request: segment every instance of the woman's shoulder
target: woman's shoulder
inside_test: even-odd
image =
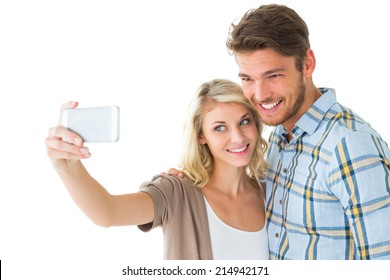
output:
[[[154,176],[153,175],[152,181],[155,182],[162,182],[176,185],[189,186],[194,186],[193,182],[186,177],[182,178],[177,176],[164,174],[158,174]]]
[[[186,177],[182,178],[177,176],[162,174],[158,174],[154,176],[153,177],[151,181],[147,181],[142,184],[141,188],[149,187],[153,187],[166,190],[172,189],[175,192],[179,191],[184,192],[201,192],[201,190],[197,187],[194,184],[191,180]]]

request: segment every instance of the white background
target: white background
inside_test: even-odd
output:
[[[0,207],[0,257],[6,279],[121,279],[121,268],[134,263],[160,263],[162,258],[162,232],[158,229],[144,234],[135,227],[101,228],[89,221],[70,199],[48,160],[44,143],[48,129],[57,123],[60,104],[72,100],[79,101],[81,107],[116,104],[121,108],[121,140],[112,144],[91,144],[92,159],[85,160],[86,168],[112,193],[117,194],[137,191],[140,184],[154,175],[177,165],[180,153],[184,115],[190,98],[201,83],[214,78],[228,78],[238,82],[236,65],[225,46],[229,25],[246,11],[270,1],[217,1],[207,0],[187,1],[173,0],[125,1],[47,0],[27,1],[0,1],[0,113],[1,130]],[[390,61],[388,37],[389,17],[384,1],[377,0],[365,1],[286,1],[275,1],[293,7],[306,21],[309,27],[311,43],[317,58],[317,68],[314,74],[315,85],[335,88],[339,102],[351,108],[374,126],[386,141],[390,140],[388,124],[389,67]]]

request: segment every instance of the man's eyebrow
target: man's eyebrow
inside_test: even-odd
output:
[[[272,69],[271,69],[263,73],[262,76],[266,76],[279,72],[283,72],[287,70],[284,68],[274,68]]]
[[[271,69],[261,74],[261,76],[265,77],[266,76],[279,72],[283,72],[287,70],[284,68],[274,68],[272,69]],[[251,76],[247,74],[240,72],[238,74],[239,77],[251,78]]]
[[[238,75],[239,77],[243,77],[250,78],[250,76],[246,74],[240,72],[239,74],[238,72]]]

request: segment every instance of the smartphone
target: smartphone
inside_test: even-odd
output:
[[[101,142],[115,142],[119,140],[119,106],[99,106],[101,107],[77,108],[64,110],[62,116],[62,125],[72,131],[76,133],[82,138],[84,142],[96,143]]]

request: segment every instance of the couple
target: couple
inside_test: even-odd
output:
[[[89,175],[80,160],[91,156],[79,136],[59,126],[50,129],[46,144],[49,157],[75,202],[96,223],[103,226],[120,225],[138,225],[144,231],[160,225],[164,229],[165,259],[390,259],[390,151],[385,142],[365,121],[348,109],[336,102],[334,89],[316,88],[311,79],[317,62],[309,43],[307,26],[296,12],[283,5],[264,5],[257,9],[248,11],[237,25],[233,25],[226,45],[235,56],[243,89],[231,81],[215,80],[202,84],[189,111],[183,160],[183,178],[173,176],[159,175],[142,185],[139,193],[112,196]],[[275,126],[267,145],[261,135],[262,123]],[[77,103],[68,103],[63,108],[75,108]],[[262,158],[266,150],[268,165]],[[74,139],[68,143],[61,139]]]

